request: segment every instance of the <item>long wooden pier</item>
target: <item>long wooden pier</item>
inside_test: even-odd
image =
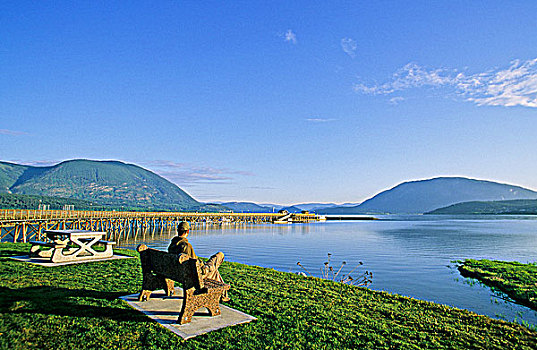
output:
[[[71,229],[81,229],[95,231],[107,232],[107,239],[116,241],[120,239],[136,238],[140,232],[150,230],[151,232],[175,227],[181,221],[188,221],[195,226],[203,224],[212,225],[218,225],[234,223],[245,223],[256,224],[277,222],[283,215],[278,213],[194,213],[172,212],[129,212],[105,211],[47,210],[2,209],[0,213],[0,241],[5,242],[25,242],[36,239],[40,240],[44,239],[44,230]],[[319,221],[323,218],[315,214],[293,214],[289,222],[305,223]]]

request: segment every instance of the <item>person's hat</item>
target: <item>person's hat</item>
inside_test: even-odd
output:
[[[181,232],[185,232],[189,230],[190,228],[189,222],[183,221],[181,222],[180,222],[177,228],[178,231]]]

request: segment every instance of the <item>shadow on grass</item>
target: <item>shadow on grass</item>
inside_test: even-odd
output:
[[[0,250],[0,258],[7,258],[15,256],[28,255],[28,251],[24,252],[22,252],[19,250]]]
[[[103,292],[91,290],[48,287],[30,287],[15,289],[0,287],[0,313],[37,314],[42,314],[63,316],[86,317],[105,318],[119,321],[152,322],[149,318],[125,305],[124,308],[111,305],[120,296],[132,294],[128,292]]]

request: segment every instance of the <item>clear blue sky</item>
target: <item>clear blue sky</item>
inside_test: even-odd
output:
[[[191,1],[125,2],[103,1],[1,1],[0,8],[0,160],[29,164],[51,164],[71,158],[114,159],[141,165],[173,181],[200,201],[234,200],[287,204],[305,202],[359,202],[402,181],[448,175],[494,180],[537,189],[537,1],[350,1],[346,2],[268,1],[195,2]]]

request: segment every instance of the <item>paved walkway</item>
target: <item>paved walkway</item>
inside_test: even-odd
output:
[[[159,323],[164,327],[177,334],[183,338],[187,339],[216,330],[231,326],[249,322],[256,320],[256,318],[222,304],[220,305],[221,315],[210,317],[206,308],[201,308],[194,316],[191,322],[183,325],[178,324],[177,322],[183,301],[183,293],[181,288],[176,288],[175,296],[167,297],[163,290],[153,292],[149,301],[141,302],[138,301],[138,294],[127,295],[120,298],[125,301],[132,307],[142,312]]]
[[[50,258],[30,257],[27,255],[19,256],[15,256],[9,257],[12,259],[24,262],[26,262],[42,266],[52,267],[57,266],[76,264],[86,263],[93,262],[99,262],[113,260],[134,258],[135,257],[125,255],[115,254],[111,258],[96,259],[82,260],[65,262],[55,263],[50,261]]]

